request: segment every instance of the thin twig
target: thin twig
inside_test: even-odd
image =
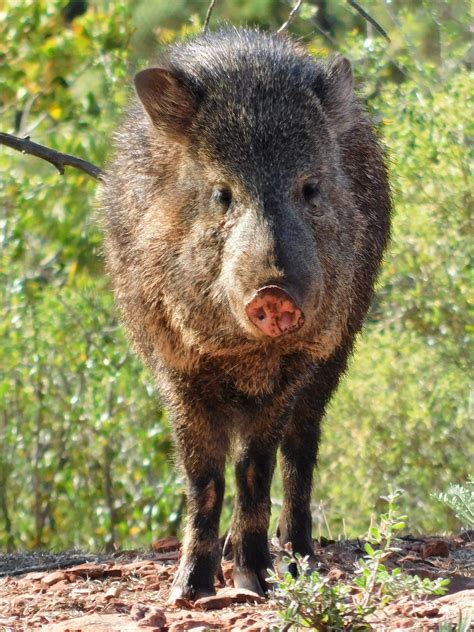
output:
[[[202,33],[206,33],[208,29],[210,18],[215,5],[216,0],[211,0],[210,4],[207,11],[204,23],[202,30]]]
[[[287,30],[290,25],[293,21],[299,11],[300,8],[302,4],[302,0],[297,0],[296,4],[295,5],[291,11],[285,23],[278,29],[277,33],[281,33]]]
[[[98,179],[102,176],[103,172],[100,168],[85,160],[71,155],[56,151],[45,146],[32,142],[28,136],[22,139],[7,133],[0,133],[0,144],[7,146],[20,152],[38,157],[50,163],[56,167],[62,176],[64,173],[64,167],[69,166],[82,171],[93,178]]]
[[[316,23],[314,23],[314,28],[330,42],[335,48],[337,47],[337,43],[335,39],[331,36],[329,32],[324,29],[319,25]]]
[[[379,25],[377,21],[373,18],[354,0],[346,0],[351,7],[355,8],[358,13],[366,20],[389,42],[391,41],[390,38],[384,29]]]

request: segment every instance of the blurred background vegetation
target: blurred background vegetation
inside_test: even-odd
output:
[[[466,0],[363,0],[363,6],[391,36],[389,43],[345,1],[308,0],[290,29],[317,55],[340,51],[352,60],[359,92],[378,125],[389,150],[396,212],[393,238],[370,317],[347,376],[328,412],[314,494],[315,535],[359,535],[366,528],[379,496],[392,487],[403,487],[411,531],[447,531],[459,528],[449,510],[429,495],[468,478],[474,461],[474,433],[469,378],[472,361],[473,188],[472,182],[474,51],[470,43],[470,3]],[[130,351],[120,327],[102,264],[95,181],[72,169],[62,178],[51,165],[0,146],[0,285],[2,317],[0,323],[0,549],[80,546],[92,549],[148,545],[156,537],[180,532],[183,515],[183,481],[173,467],[170,429],[149,375]],[[128,2],[46,0],[0,0],[0,131],[14,133],[103,165],[129,89],[131,74],[152,59],[164,44],[200,30],[208,0],[147,0]],[[291,7],[285,0],[217,0],[210,27],[226,21],[276,30],[285,20]],[[230,515],[232,488],[230,477],[223,526]],[[275,518],[281,498],[278,479],[274,486]]]

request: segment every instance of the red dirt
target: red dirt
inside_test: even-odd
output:
[[[171,632],[217,630],[259,632],[281,629],[274,602],[232,587],[232,561],[223,561],[226,588],[219,587],[216,597],[204,599],[192,604],[184,601],[176,606],[167,605],[167,599],[179,556],[179,544],[170,538],[155,542],[152,552],[129,552],[116,555],[116,559],[99,563],[94,562],[57,570],[53,569],[0,579],[0,632],[39,630],[50,632],[149,632],[163,630]],[[408,536],[400,541],[400,550],[385,564],[389,567],[399,566],[404,572],[430,578],[447,577],[451,580],[448,594],[440,598],[416,601],[405,599],[389,604],[371,628],[383,631],[408,630],[437,631],[441,622],[457,623],[461,612],[465,616],[474,604],[474,544],[468,537],[446,538],[412,538]],[[335,582],[348,580],[353,573],[355,560],[363,555],[363,543],[359,541],[323,541],[315,541],[315,548],[320,564],[320,571],[328,574]]]

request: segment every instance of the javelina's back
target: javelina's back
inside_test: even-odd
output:
[[[264,571],[271,564],[266,541],[269,513],[269,490],[277,447],[281,448],[285,500],[279,531],[283,542],[291,541],[295,551],[312,555],[309,500],[321,419],[367,310],[389,230],[390,200],[383,155],[371,125],[353,93],[351,68],[348,60],[316,61],[292,41],[281,36],[231,28],[172,47],[160,67],[144,70],[135,77],[137,97],[116,137],[116,150],[105,179],[102,198],[105,209],[106,259],[120,309],[133,342],[155,374],[173,420],[180,455],[189,483],[189,521],[185,549],[173,596],[191,597],[213,591],[213,578],[218,562],[218,525],[224,485],[223,470],[231,435],[238,437],[236,460],[238,492],[232,527],[236,584],[260,591],[265,588]]]

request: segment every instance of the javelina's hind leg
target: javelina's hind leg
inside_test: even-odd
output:
[[[218,572],[221,549],[218,536],[220,516],[224,492],[224,471],[227,442],[225,429],[215,427],[212,423],[202,418],[198,420],[194,413],[187,418],[193,420],[182,425],[175,423],[177,440],[181,458],[187,478],[187,522],[183,546],[183,553],[169,599],[171,603],[182,598],[192,600],[215,594],[214,580]]]
[[[266,592],[266,571],[272,566],[268,543],[268,530],[270,515],[270,487],[275,465],[276,445],[269,441],[265,441],[265,436],[250,441],[239,450],[235,469],[236,473],[237,493],[232,524],[232,540],[234,555],[234,583],[236,587],[245,588],[262,595]]]

